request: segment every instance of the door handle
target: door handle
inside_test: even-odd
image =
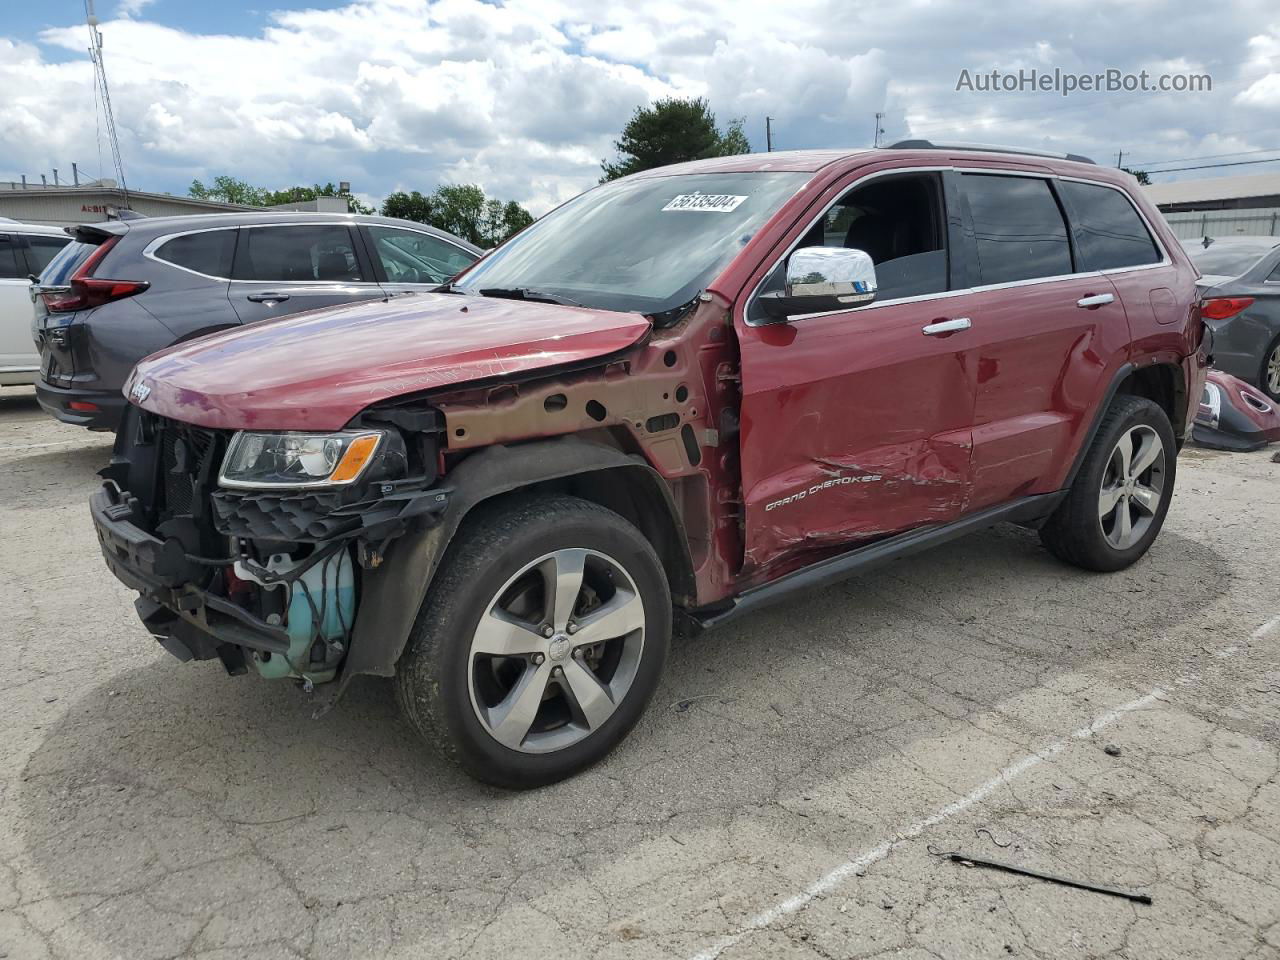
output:
[[[938,321],[922,327],[923,335],[930,336],[946,335],[971,328],[971,321],[966,316],[952,319]]]
[[[290,298],[290,294],[276,293],[255,293],[247,295],[247,299],[252,302],[279,302],[286,301]]]
[[[1090,295],[1077,300],[1076,306],[1080,308],[1091,309],[1112,303],[1115,298],[1113,294],[1107,293],[1102,294]]]

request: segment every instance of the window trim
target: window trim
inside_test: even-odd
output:
[[[379,285],[377,280],[340,281],[326,280],[306,280],[284,281],[249,280],[207,274],[160,258],[155,254],[159,247],[170,240],[185,236],[218,231],[238,231],[261,228],[276,228],[292,226],[339,226],[351,231],[353,226],[357,228],[353,240],[353,250],[359,262],[363,239],[358,228],[363,225],[339,219],[339,221],[285,221],[281,222],[231,225],[224,225],[177,232],[160,236],[149,241],[143,249],[142,254],[145,258],[169,268],[180,270],[206,279],[234,283],[287,283],[291,286],[333,284],[351,285],[356,284]],[[239,239],[238,234],[235,241],[238,247]],[[232,265],[234,269],[234,251]]]
[[[1083,271],[998,284],[978,285],[935,293],[873,302],[863,306],[850,306],[836,310],[797,315],[789,318],[789,322],[856,311],[863,312],[896,305],[937,300],[976,293],[1086,277],[1099,277],[1154,269],[1171,266],[1173,262],[1159,235],[1142,209],[1122,186],[1082,177],[1058,175],[1050,172],[950,165],[897,167],[876,171],[854,180],[839,190],[835,197],[806,222],[794,241],[779,255],[771,261],[749,293],[742,301],[742,321],[748,327],[762,327],[770,324],[749,320],[750,308],[759,295],[761,287],[778,264],[786,260],[813,226],[849,191],[877,177],[909,173],[974,173],[1038,178],[1049,181],[1052,190],[1054,181],[1069,181],[1102,186],[1119,191],[1138,213],[1162,257],[1159,262],[1097,271]],[[1068,215],[1068,235],[1075,227]]]

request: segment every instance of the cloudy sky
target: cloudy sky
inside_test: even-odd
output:
[[[764,149],[764,117],[773,116],[776,148],[870,145],[876,111],[885,112],[886,141],[913,136],[1005,143],[1091,154],[1100,161],[1185,166],[1187,158],[1240,162],[1280,154],[1280,9],[1273,1],[1237,3],[1063,0],[990,0],[980,8],[962,0],[779,2],[775,0],[494,0],[358,0],[342,3],[253,0],[97,0],[128,183],[138,189],[184,193],[191,179],[228,173],[268,187],[350,179],[357,194],[377,200],[395,188],[430,190],[440,182],[480,182],[489,193],[521,201],[537,213],[593,184],[618,132],[636,106],[667,94],[707,96],[720,119],[743,117],[754,148]],[[0,26],[0,181],[69,169],[73,159],[90,175],[111,174],[109,153],[99,147],[83,0],[12,4]],[[961,71],[1055,69],[1082,73],[1106,70],[1211,74],[1214,89],[1200,93],[986,93],[955,90]],[[1158,175],[1157,179],[1280,171],[1280,162]]]

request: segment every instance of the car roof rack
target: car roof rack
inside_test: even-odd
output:
[[[1025,148],[968,142],[936,142],[925,139],[907,139],[890,144],[889,149],[929,149],[974,151],[1003,153],[1059,159],[1091,164],[1095,163],[1092,159],[1078,154],[1047,151]]]

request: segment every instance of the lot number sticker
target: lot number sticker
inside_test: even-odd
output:
[[[730,195],[717,195],[689,194],[675,196],[662,208],[662,212],[671,211],[730,212],[746,200],[748,196]]]

